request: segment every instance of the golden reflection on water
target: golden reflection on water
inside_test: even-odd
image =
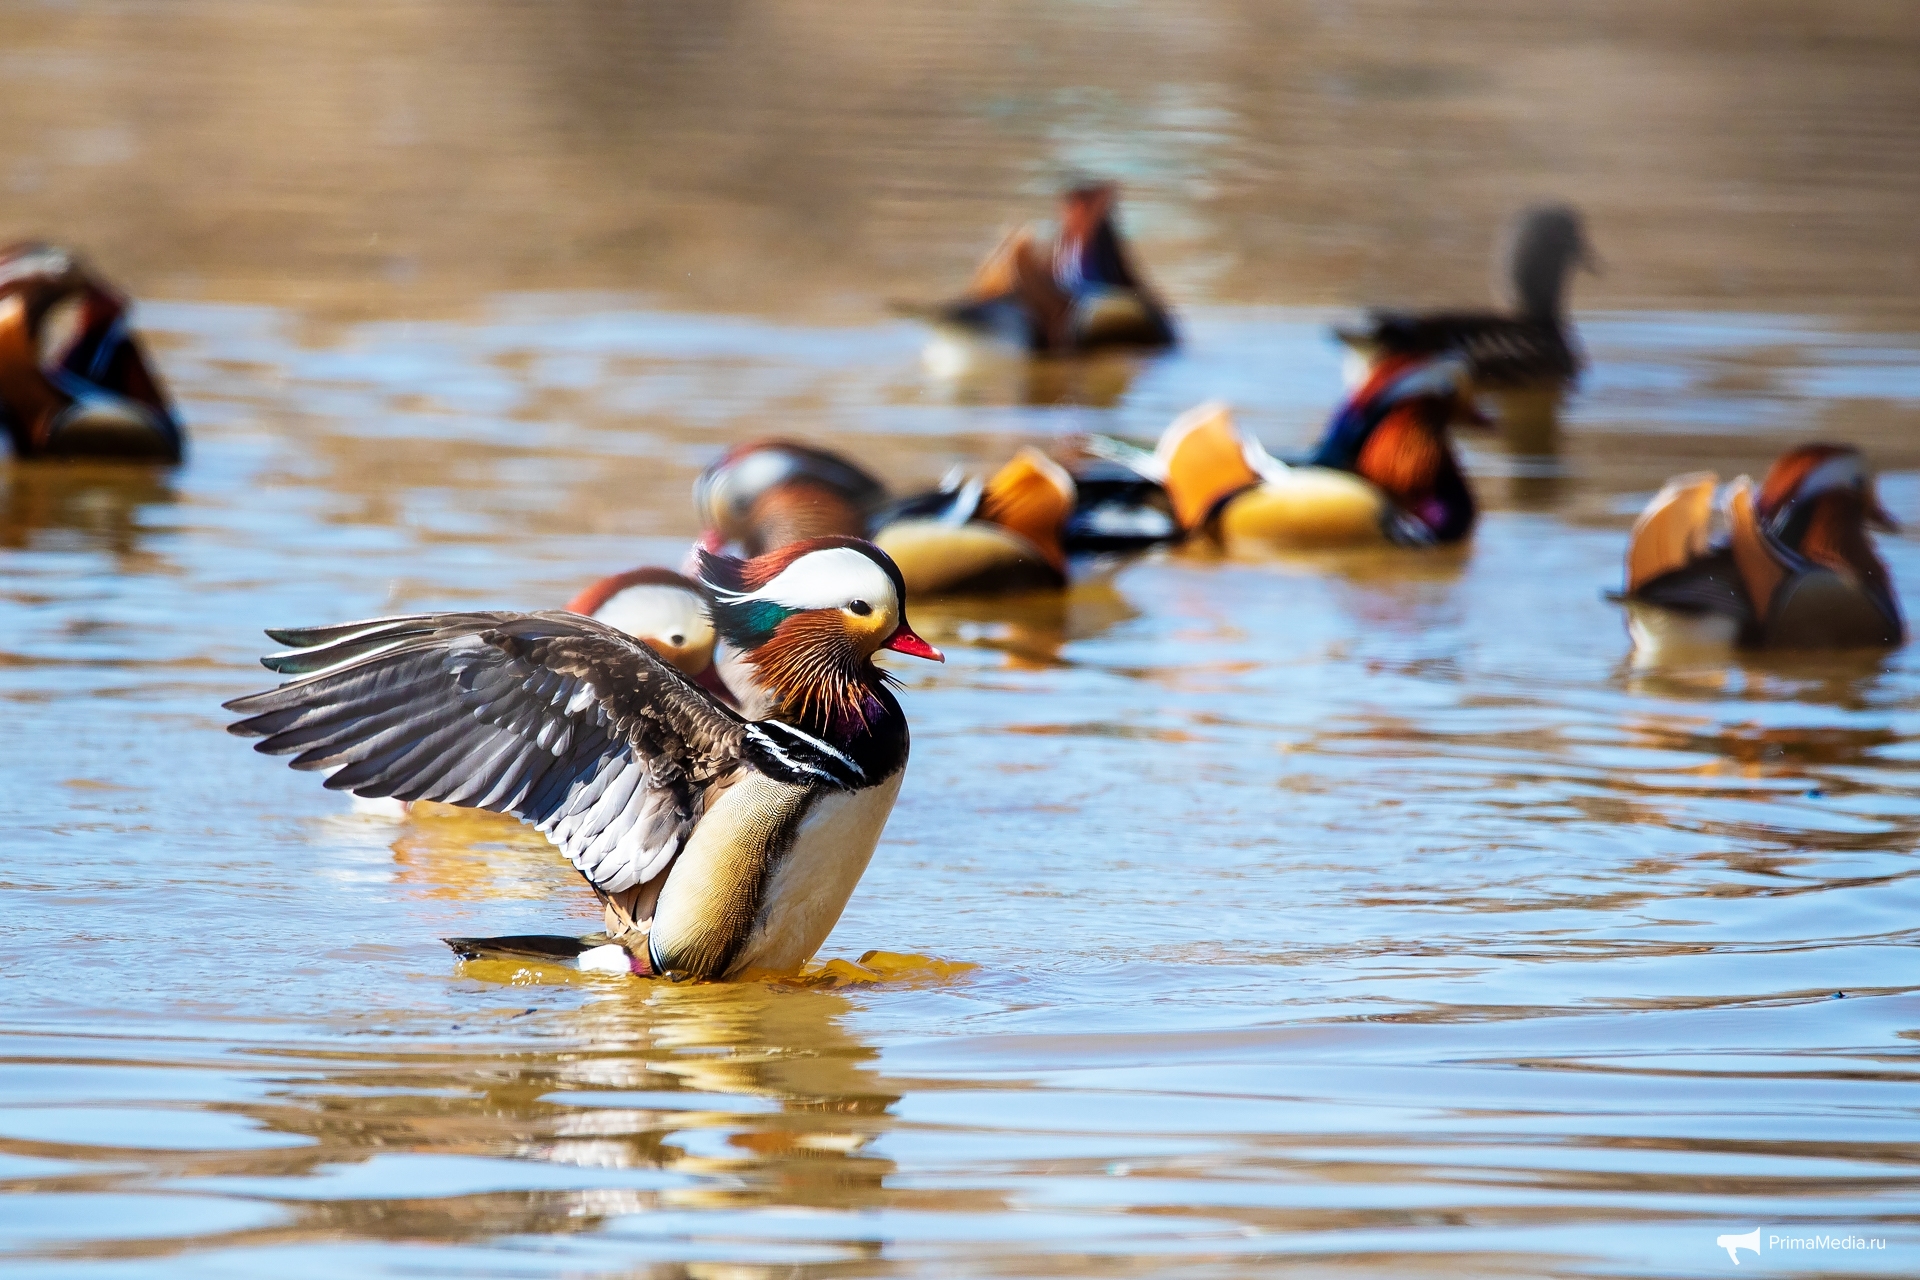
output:
[[[23,549],[40,533],[57,531],[78,545],[103,550],[117,557],[127,571],[138,571],[152,563],[139,561],[137,543],[142,520],[175,499],[173,476],[168,471],[147,467],[75,463],[35,467],[12,466],[0,473],[0,548]]]

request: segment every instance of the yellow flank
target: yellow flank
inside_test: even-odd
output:
[[[1349,473],[1321,467],[1293,467],[1230,499],[1216,520],[1220,538],[1230,549],[1237,544],[1257,544],[1271,547],[1320,548],[1381,544],[1386,541],[1382,523],[1386,510],[1386,498],[1375,486]]]
[[[1697,471],[1670,479],[1639,516],[1631,532],[1627,556],[1626,585],[1629,592],[1637,590],[1645,583],[1697,560],[1709,551],[1714,494],[1719,482],[1716,473]]]
[[[1131,290],[1105,289],[1078,303],[1074,310],[1074,320],[1081,342],[1088,343],[1115,340],[1140,331],[1152,322],[1152,314],[1145,300],[1136,292]]]
[[[656,952],[671,970],[718,978],[723,964],[753,929],[763,883],[771,858],[769,844],[809,793],[805,787],[783,783],[751,773],[727,789],[695,827],[669,873],[655,911],[651,935]]]
[[[1034,585],[1041,585],[1054,571],[1045,554],[1024,537],[1005,529],[976,522],[958,526],[931,520],[903,520],[881,529],[873,541],[892,558],[900,570],[910,597],[939,593],[986,584],[995,578],[1015,580],[1031,577]]]
[[[1155,458],[1165,478],[1164,483],[1182,529],[1192,530],[1200,526],[1223,497],[1257,483],[1262,478],[1249,461],[1246,438],[1237,429],[1228,406],[1220,402],[1209,402],[1183,413],[1164,432],[1155,450]]]

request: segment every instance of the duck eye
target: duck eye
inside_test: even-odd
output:
[[[864,617],[869,615],[873,612],[872,607],[867,601],[855,599],[847,606],[850,612],[857,616]]]
[[[685,636],[675,632],[668,637],[669,643],[677,647],[685,644]]]

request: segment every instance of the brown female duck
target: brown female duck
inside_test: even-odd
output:
[[[1487,395],[1499,403],[1501,421],[1537,443],[1550,431],[1561,399],[1580,374],[1582,363],[1565,309],[1569,278],[1576,268],[1598,269],[1580,214],[1565,205],[1546,205],[1523,210],[1508,234],[1504,253],[1495,254],[1507,277],[1508,308],[1504,310],[1370,311],[1361,326],[1334,329],[1335,335],[1370,367],[1386,358],[1456,355],[1466,362],[1470,394]]]

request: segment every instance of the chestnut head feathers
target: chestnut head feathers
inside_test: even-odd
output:
[[[885,677],[871,661],[881,648],[943,662],[943,655],[914,632],[905,615],[906,589],[898,569],[884,551],[861,539],[837,536],[805,540],[746,561],[703,551],[700,575],[712,597],[715,631],[752,669],[752,681],[764,694],[769,710],[796,721],[842,732],[867,723],[877,712]]]

